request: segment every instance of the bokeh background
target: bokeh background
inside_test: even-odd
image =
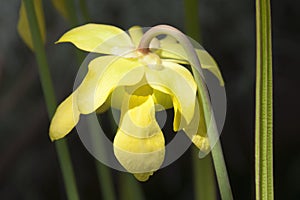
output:
[[[0,200],[32,199],[66,199],[63,183],[54,146],[48,136],[49,121],[40,85],[35,57],[19,37],[16,29],[20,4],[20,0],[0,1],[0,7]],[[221,139],[232,188],[235,199],[254,199],[254,136],[255,70],[255,0],[200,0],[199,9],[202,44],[218,63],[225,79],[228,103],[227,117]],[[288,0],[272,0],[274,82],[274,155],[275,191],[276,199],[300,200],[300,189],[299,185],[300,153],[299,148],[300,138],[298,124],[300,109],[299,86],[300,60],[298,55],[300,43],[300,1]],[[110,24],[126,29],[134,25],[149,26],[160,24],[169,24],[184,31],[184,18],[183,1],[177,0],[142,1],[138,0],[86,0],[90,18],[90,22]],[[73,27],[54,9],[51,1],[43,0],[43,6],[46,17],[47,33],[46,51],[58,101],[61,102],[72,90],[74,80],[79,66],[73,46],[69,44],[54,45],[54,42],[66,31]],[[168,167],[160,170],[145,183],[138,183],[142,189],[146,199],[194,199],[194,194],[191,152],[187,151],[182,157]],[[102,199],[93,157],[89,154],[80,141],[75,130],[67,137],[74,167],[79,191],[81,199]],[[121,172],[111,170],[118,199],[122,199],[119,193]],[[80,17],[80,25],[86,22]]]

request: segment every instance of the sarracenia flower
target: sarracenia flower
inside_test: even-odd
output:
[[[89,64],[87,73],[79,87],[59,105],[50,125],[50,140],[57,140],[68,134],[77,124],[81,114],[88,114],[96,111],[101,112],[105,111],[110,105],[115,108],[120,109],[121,113],[118,130],[113,141],[115,155],[119,162],[128,172],[133,173],[138,180],[145,181],[162,165],[165,154],[165,143],[163,134],[155,118],[155,112],[159,110],[173,108],[174,112],[173,130],[177,131],[184,130],[197,147],[202,151],[209,151],[209,146],[206,129],[203,125],[203,120],[195,110],[201,110],[198,100],[197,86],[193,76],[182,64],[189,65],[188,57],[182,46],[174,39],[168,36],[162,39],[153,38],[148,48],[144,49],[138,48],[144,35],[142,29],[136,26],[129,29],[129,34],[114,26],[95,24],[88,24],[73,29],[64,34],[56,43],[71,42],[80,49],[90,52],[105,54],[92,60]],[[202,68],[206,68],[218,77],[222,86],[223,82],[219,69],[211,56],[204,49],[195,49],[200,60]]]

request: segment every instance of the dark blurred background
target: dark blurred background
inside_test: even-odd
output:
[[[10,200],[21,199],[66,199],[63,183],[54,146],[48,136],[49,120],[47,116],[42,92],[39,81],[35,57],[19,37],[16,30],[20,0],[1,1],[0,12],[0,150],[0,199]],[[228,102],[226,122],[221,138],[233,192],[235,199],[254,199],[254,136],[255,70],[255,0],[201,0],[199,4],[199,16],[201,24],[202,45],[217,60],[225,80]],[[300,200],[299,174],[300,162],[298,119],[300,111],[299,104],[299,86],[300,60],[298,56],[300,41],[300,1],[288,0],[272,0],[274,87],[274,157],[275,191],[276,199]],[[91,22],[111,24],[127,29],[133,25],[150,26],[161,24],[169,24],[184,31],[184,17],[183,2],[179,0],[142,1],[138,0],[87,0]],[[47,27],[47,39],[46,48],[48,59],[59,103],[71,92],[76,73],[79,66],[76,58],[75,47],[69,44],[54,45],[54,42],[65,32],[71,28],[70,24],[56,11],[50,1],[43,1]],[[169,166],[156,172],[148,182],[140,184],[147,199],[190,199],[194,197],[191,153],[188,151],[179,159]],[[67,136],[81,199],[102,199],[93,158],[82,145],[76,131]],[[116,191],[119,191],[119,180],[121,172],[112,170]]]

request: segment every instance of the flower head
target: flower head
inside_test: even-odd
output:
[[[155,37],[151,40],[149,47],[145,49],[139,49],[143,34],[142,28],[136,26],[129,29],[129,34],[114,26],[97,24],[88,24],[73,29],[64,34],[57,42],[71,42],[80,49],[91,52],[106,54],[92,60],[89,64],[87,73],[79,87],[64,101],[58,107],[50,125],[50,137],[52,141],[62,138],[72,130],[78,122],[81,114],[88,114],[93,112],[106,110],[110,101],[112,107],[119,109],[121,113],[118,130],[114,138],[114,154],[122,166],[128,171],[134,174],[139,181],[145,181],[163,164],[165,153],[165,143],[162,131],[155,118],[155,112],[161,109],[160,105],[165,109],[174,108],[174,114],[173,127],[174,131],[184,130],[198,148],[203,151],[208,151],[209,145],[205,129],[202,123],[200,114],[196,111],[198,106],[197,87],[193,75],[182,64],[189,65],[187,55],[181,45],[174,39],[168,36],[160,40]],[[208,69],[219,78],[221,85],[223,81],[219,69],[210,55],[204,49],[196,49],[197,55],[201,61],[202,67]]]

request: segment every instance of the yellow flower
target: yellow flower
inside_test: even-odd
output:
[[[72,130],[78,122],[81,114],[88,114],[97,111],[102,112],[108,108],[110,100],[112,107],[120,109],[121,113],[119,127],[114,139],[114,153],[119,162],[128,172],[133,173],[138,180],[145,181],[162,165],[165,154],[165,143],[163,134],[155,118],[155,111],[162,109],[156,105],[162,105],[165,109],[174,108],[174,116],[173,127],[174,131],[184,130],[200,150],[207,151],[209,147],[203,120],[199,120],[199,114],[195,110],[198,105],[197,88],[193,75],[182,64],[188,64],[186,53],[176,40],[168,36],[160,40],[154,38],[150,44],[150,49],[144,50],[137,49],[143,35],[142,28],[136,26],[129,29],[129,34],[114,26],[97,24],[88,24],[73,29],[64,34],[56,43],[71,42],[80,49],[90,52],[106,54],[96,58],[89,63],[88,72],[79,87],[64,101],[58,107],[50,125],[50,137],[52,141],[62,138]],[[209,54],[203,49],[196,49],[197,54],[201,61],[202,67],[208,69],[218,77],[221,85],[223,81],[219,70],[215,62]]]

